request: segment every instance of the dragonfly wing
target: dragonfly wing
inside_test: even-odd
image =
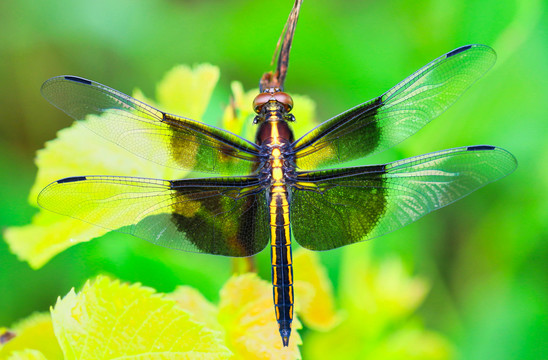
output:
[[[297,166],[303,170],[311,170],[364,157],[391,147],[415,133],[454,103],[463,92],[492,67],[496,59],[496,54],[491,48],[483,45],[467,45],[454,50],[438,58],[413,74],[380,97],[355,107],[319,125],[294,143]]]
[[[62,179],[47,186],[40,194],[38,200],[40,206],[60,214],[67,215],[104,228],[130,234],[169,248],[186,251],[231,256],[250,256],[264,249],[269,238],[268,211],[263,188],[256,177],[232,177],[176,180],[172,181],[130,177],[100,176],[81,176]]]
[[[99,135],[144,158],[166,166],[180,169],[211,173],[240,175],[247,174],[256,169],[258,162],[258,146],[229,132],[189,119],[165,113],[118,91],[96,82],[73,76],[59,76],[47,80],[43,85],[41,90],[44,97],[51,103],[75,119],[82,121],[86,126]]]
[[[496,180],[510,174],[517,166],[516,160],[509,152],[497,147],[483,145],[458,148],[436,152],[386,164],[299,173],[297,182],[293,186],[291,209],[291,218],[292,228],[296,241],[304,247],[313,250],[328,250],[349,244],[374,238],[392,232],[417,220],[428,213],[445,206]]]

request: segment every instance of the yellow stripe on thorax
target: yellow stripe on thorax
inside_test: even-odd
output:
[[[272,121],[271,124],[271,135],[274,144],[279,144],[280,142],[280,138],[278,126],[279,122],[277,121]]]

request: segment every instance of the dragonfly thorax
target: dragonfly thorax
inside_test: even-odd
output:
[[[294,141],[294,137],[293,132],[290,127],[287,121],[286,121],[278,115],[272,114],[268,118],[268,120],[262,121],[260,124],[256,134],[256,144],[263,146],[267,146],[271,144],[289,144]]]
[[[264,160],[259,168],[260,180],[270,189],[269,193],[275,190],[285,192],[287,191],[286,186],[292,184],[295,180],[295,171],[296,173],[294,158],[291,154],[290,147],[290,143],[284,141],[280,143],[267,141],[261,147]]]

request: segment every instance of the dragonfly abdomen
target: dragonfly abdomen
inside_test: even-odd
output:
[[[293,315],[293,302],[294,304],[292,258],[291,245],[288,194],[286,188],[287,187],[283,186],[273,186],[270,191],[270,216],[271,238],[271,255],[272,273],[273,293],[275,308],[275,313],[284,346],[288,345]]]

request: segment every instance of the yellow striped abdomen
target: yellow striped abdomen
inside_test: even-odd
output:
[[[288,195],[285,186],[275,186],[271,186],[270,195],[270,216],[271,238],[271,254],[273,293],[275,308],[275,313],[284,345],[286,347],[289,340],[293,315],[294,294],[293,291],[293,276],[289,212]]]

